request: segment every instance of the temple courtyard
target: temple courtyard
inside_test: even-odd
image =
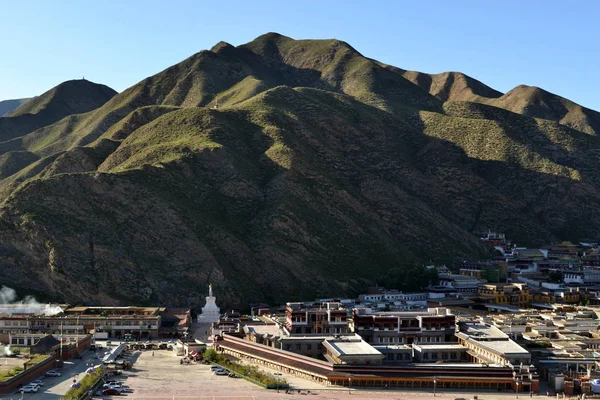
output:
[[[389,390],[352,389],[324,386],[292,376],[284,376],[295,390],[290,394],[286,394],[284,390],[266,390],[244,380],[215,375],[211,371],[209,365],[202,364],[180,365],[179,360],[172,352],[166,351],[148,351],[140,352],[137,356],[132,370],[119,377],[126,385],[132,388],[133,392],[121,397],[132,399],[163,399],[167,400],[184,399],[241,400],[282,399],[352,399],[359,400],[388,398],[408,400],[434,396],[433,392],[412,392]],[[478,393],[466,392],[436,393],[434,398],[444,400],[453,400],[459,398],[469,400],[478,395],[478,400],[515,399],[515,393],[504,393],[486,392]],[[522,393],[520,398],[528,398],[528,394]]]

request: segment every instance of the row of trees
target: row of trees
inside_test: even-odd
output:
[[[202,356],[204,360],[217,364],[232,372],[236,373],[246,379],[256,381],[264,385],[268,388],[283,387],[287,386],[286,380],[282,378],[276,378],[274,375],[266,373],[258,369],[258,367],[253,365],[252,366],[229,360],[223,355],[218,353],[213,347],[206,349]]]

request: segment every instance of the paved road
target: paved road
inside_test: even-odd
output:
[[[74,378],[78,380],[83,378],[86,370],[89,366],[99,364],[101,360],[94,360],[96,354],[92,351],[87,351],[82,354],[82,359],[74,359],[65,361],[63,368],[57,369],[62,375],[59,377],[48,377],[40,378],[45,382],[38,393],[27,394],[23,394],[23,399],[44,400],[58,400],[69,390]],[[21,399],[21,393],[16,393],[12,395],[5,395],[2,400],[16,399]],[[98,353],[101,357],[104,349]]]

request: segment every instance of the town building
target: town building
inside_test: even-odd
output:
[[[352,319],[352,329],[368,343],[375,345],[381,344],[385,345],[389,344],[396,345],[418,343],[441,343],[455,341],[454,335],[456,318],[448,309],[440,308],[432,308],[425,311],[405,312],[374,312],[370,309],[364,308],[354,308]]]
[[[570,258],[575,259],[579,257],[579,252],[582,250],[579,246],[568,241],[564,241],[548,249],[548,259],[557,259]]]
[[[467,348],[463,345],[456,342],[452,342],[450,343],[418,344],[413,344],[414,353],[413,357],[416,362],[449,362],[453,363],[460,362],[467,362]]]
[[[478,286],[478,295],[484,305],[508,305],[514,307],[528,308],[531,300],[528,285],[521,283],[497,283],[495,284],[482,284]]]
[[[337,338],[323,340],[324,351],[324,355],[327,360],[333,364],[344,365],[344,364],[355,365],[381,365],[385,357],[383,354],[365,342],[359,337],[341,337]]]
[[[531,358],[529,352],[517,344],[499,329],[489,324],[480,322],[459,322],[456,334],[458,338],[459,343],[466,347],[468,355],[471,361],[479,363],[515,366],[523,363],[529,365]]]
[[[285,327],[288,333],[296,335],[305,334],[324,334],[331,335],[348,333],[348,318],[349,312],[342,304],[337,302],[315,303],[290,302],[286,304],[286,322]]]

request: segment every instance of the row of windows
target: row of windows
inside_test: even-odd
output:
[[[411,353],[389,353],[391,354],[387,354],[386,359],[391,361],[394,360],[410,360],[413,358],[412,357]]]
[[[455,360],[459,358],[457,353],[455,352],[442,352],[441,355],[441,359],[443,360],[452,359],[450,360]],[[438,357],[440,357],[440,354],[436,352],[430,353],[426,352],[423,356],[424,361],[425,360],[438,360]],[[460,358],[465,360],[466,356],[462,353]]]
[[[440,336],[426,336],[422,337],[416,337],[411,343],[437,343],[444,342],[444,338]],[[379,337],[378,340],[379,343],[405,343],[405,337]]]
[[[296,351],[302,351],[303,349],[303,345],[298,343],[299,344],[295,344],[294,347]],[[313,349],[313,344],[305,344],[304,347],[305,350],[310,351]],[[286,344],[284,349],[289,351],[290,350],[292,349],[292,345],[288,344]],[[318,344],[316,348],[319,350],[322,350],[323,348],[322,344]]]
[[[10,321],[6,320],[8,321],[0,321],[0,326],[6,326],[4,327],[12,326],[16,326],[14,327],[21,326],[28,326],[28,325],[27,321],[20,320],[18,321]]]

